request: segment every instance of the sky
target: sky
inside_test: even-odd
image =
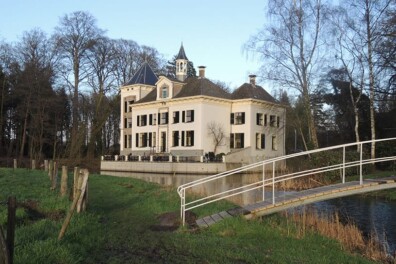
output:
[[[254,74],[259,70],[260,62],[252,54],[247,55],[243,48],[245,43],[265,25],[265,1],[259,0],[197,0],[193,1],[181,0],[104,0],[0,0],[0,4],[2,11],[0,17],[0,39],[9,43],[16,42],[21,38],[23,32],[38,28],[51,35],[54,29],[59,23],[60,18],[75,11],[87,11],[96,18],[98,27],[105,30],[108,37],[115,39],[121,38],[135,41],[140,45],[146,45],[156,48],[168,61],[178,52],[182,42],[188,59],[193,62],[195,67],[206,66],[206,78],[223,81],[233,89],[248,81],[248,74]]]

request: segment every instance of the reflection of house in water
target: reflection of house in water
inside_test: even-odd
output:
[[[226,160],[232,162],[251,162],[285,154],[285,109],[268,93],[260,86],[256,84],[254,75],[249,76],[251,81],[242,85],[231,94],[205,77],[205,67],[199,67],[199,77],[187,77],[187,70],[188,60],[182,45],[176,61],[176,78],[164,76],[157,76],[148,64],[144,63],[129,82],[121,87],[121,155],[154,155],[162,153],[166,155],[170,154],[176,156],[202,156],[217,149],[215,154],[223,153],[227,154]],[[216,148],[213,137],[209,133],[210,127],[223,130],[224,138]]]

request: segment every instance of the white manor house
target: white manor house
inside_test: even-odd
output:
[[[128,83],[121,87],[120,155],[129,156],[151,156],[202,157],[211,152],[224,153],[226,162],[238,162],[249,163],[285,154],[285,125],[286,109],[275,100],[272,96],[256,83],[254,75],[250,75],[250,81],[242,85],[231,94],[205,77],[205,67],[199,66],[199,77],[187,77],[188,60],[182,44],[176,59],[176,78],[165,76],[157,76],[148,64],[144,63]]]

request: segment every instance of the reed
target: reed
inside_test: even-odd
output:
[[[378,237],[373,231],[367,239],[355,224],[349,223],[343,224],[338,213],[331,215],[323,213],[319,213],[317,210],[304,208],[302,211],[284,212],[285,216],[291,221],[295,223],[297,228],[296,233],[299,238],[303,238],[308,232],[316,232],[322,235],[336,240],[340,242],[343,249],[352,252],[356,252],[370,259],[387,263],[396,263],[395,258],[390,256],[387,252],[385,247],[379,242]]]

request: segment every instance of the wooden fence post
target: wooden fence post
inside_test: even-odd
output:
[[[14,169],[17,169],[17,159],[14,159],[13,161],[13,165]]]
[[[52,179],[53,167],[53,161],[52,159],[49,163],[48,171],[48,175],[52,183]]]
[[[77,204],[77,214],[86,210],[88,195],[88,183],[89,173],[88,169],[81,169],[80,171],[78,185],[80,186],[77,188],[81,189],[81,193]]]
[[[36,169],[36,161],[33,159],[31,162],[31,169],[34,170]]]
[[[78,182],[82,183],[78,187],[75,194],[73,202],[70,208],[62,227],[58,237],[58,241],[62,239],[71,220],[73,214],[76,208],[80,203],[81,197],[83,197],[84,188],[86,188],[88,180],[88,176],[89,176],[88,170],[81,170],[83,173],[82,177],[78,177],[80,178]],[[78,183],[75,184],[78,185]]]
[[[52,177],[51,186],[51,190],[55,190],[57,186],[58,170],[58,166],[57,162],[54,161],[53,164],[53,170]]]
[[[1,226],[0,227],[0,262],[1,264],[5,263],[6,264],[10,263],[9,258],[9,253],[7,245],[5,238],[5,236]]]
[[[67,166],[62,166],[62,171],[61,182],[60,193],[62,197],[66,195],[68,190],[68,171]]]
[[[9,254],[9,263],[11,264],[13,263],[14,247],[15,228],[16,210],[16,200],[15,196],[12,196],[8,198],[8,208],[7,229],[7,236],[6,240]]]
[[[78,185],[78,181],[79,171],[79,167],[74,167],[73,182],[73,200],[76,196]]]
[[[48,172],[48,160],[44,160],[44,171],[47,172]]]

